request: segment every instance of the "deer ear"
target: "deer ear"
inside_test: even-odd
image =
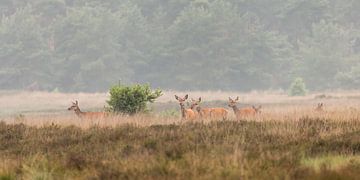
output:
[[[234,100],[237,101],[239,100],[239,96],[236,96],[238,97]]]
[[[176,94],[175,96],[175,99],[178,100],[179,100],[179,98]]]
[[[188,94],[185,95],[185,100],[188,99]]]
[[[199,102],[201,102],[201,97],[199,97]]]
[[[78,101],[76,99],[76,105],[78,105]]]

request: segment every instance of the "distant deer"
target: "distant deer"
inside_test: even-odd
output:
[[[253,106],[251,107],[255,110],[256,114],[261,114],[261,112],[262,106],[260,105],[257,107]]]
[[[78,117],[83,118],[92,118],[90,119],[97,118],[103,118],[107,116],[109,114],[105,112],[82,112],[79,107],[78,105],[78,101],[77,100],[74,102],[72,102],[72,107],[71,105],[68,109],[69,111],[74,110],[75,113]]]
[[[323,106],[325,105],[322,103],[318,103],[317,107],[315,109],[316,112],[324,112]]]
[[[36,81],[32,83],[25,88],[26,91],[34,92],[35,91],[39,91],[40,90],[40,86],[38,82],[36,82]]]
[[[226,109],[222,108],[203,108],[200,106],[201,98],[200,96],[198,100],[196,100],[192,99],[191,109],[195,109],[196,106],[196,111],[199,113],[200,117],[205,118],[219,118],[226,119],[228,113]]]
[[[241,119],[243,117],[251,116],[255,116],[256,112],[255,108],[253,107],[247,107],[239,109],[236,104],[239,99],[239,97],[238,97],[234,100],[229,97],[229,101],[228,106],[232,108],[233,108],[234,113],[236,117],[236,119]]]
[[[187,99],[188,99],[188,95],[186,94],[184,98],[178,97],[180,96],[175,95],[175,99],[178,100],[179,103],[182,116],[182,119],[191,120],[195,119],[196,117],[197,119],[197,113],[195,112],[191,109],[187,109],[185,108],[185,104],[184,104]]]

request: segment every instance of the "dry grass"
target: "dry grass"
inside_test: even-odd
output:
[[[40,127],[52,125],[57,125],[66,127],[67,126],[71,126],[73,125],[85,129],[89,129],[87,128],[95,126],[102,127],[114,127],[120,125],[125,125],[129,124],[140,127],[142,126],[161,125],[174,124],[178,124],[182,123],[179,118],[175,117],[159,118],[155,116],[144,114],[145,115],[127,116],[114,116],[101,119],[84,119],[78,118],[75,114],[71,113],[68,115],[56,115],[58,116],[50,115],[37,115],[19,116],[14,118],[10,117],[8,118],[4,118],[3,121],[9,124],[23,124],[31,126]]]
[[[12,125],[0,124],[0,174],[0,178],[7,179],[310,179],[355,179],[360,176],[360,162],[358,158],[360,151],[360,124],[359,120],[347,121],[336,121],[325,119],[318,119],[304,118],[297,121],[267,121],[263,122],[249,121],[223,121],[203,123],[186,123],[174,125],[158,125],[144,126],[124,125],[113,127],[104,127],[94,126],[84,129],[73,126],[64,126],[50,125],[39,127],[26,126],[22,124]]]
[[[70,94],[60,93],[38,92],[16,92],[0,92],[0,116],[6,116],[20,114],[43,114],[56,113],[58,114],[65,113],[66,108],[70,105],[71,101],[78,100],[80,101],[80,106],[86,109],[98,109],[104,107],[107,96],[105,93],[93,93],[95,94],[81,93]]]

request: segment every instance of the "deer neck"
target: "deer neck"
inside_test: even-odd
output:
[[[77,108],[73,111],[75,111],[75,114],[79,117],[83,117],[81,116],[85,113],[81,111],[80,108]]]
[[[186,116],[186,114],[184,104],[180,104],[180,106],[183,120]]]
[[[199,113],[201,112],[202,108],[203,107],[198,106],[195,110]]]
[[[237,105],[233,105],[235,106],[232,106],[232,108],[235,114],[239,111],[239,107],[238,109]]]

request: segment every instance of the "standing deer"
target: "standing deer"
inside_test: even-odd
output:
[[[200,117],[205,118],[221,118],[225,120],[227,118],[227,114],[228,114],[227,110],[223,108],[203,108],[200,106],[201,98],[200,96],[198,100],[196,100],[192,99],[191,109],[194,109],[196,106],[196,110],[200,116]]]
[[[234,113],[236,117],[237,120],[238,118],[238,120],[242,118],[243,117],[251,116],[255,116],[256,112],[257,111],[253,108],[255,107],[247,107],[239,109],[236,104],[239,99],[239,97],[238,97],[234,100],[229,97],[229,101],[228,106],[232,108],[233,108]]]
[[[82,112],[79,107],[78,105],[78,101],[77,100],[74,102],[72,102],[72,107],[71,105],[68,109],[69,111],[74,110],[75,113],[78,117],[83,118],[92,118],[90,119],[97,118],[103,118],[107,116],[108,114],[105,112]]]
[[[210,116],[211,108],[204,108],[200,107],[201,98],[200,96],[198,100],[191,99],[193,100],[191,100],[191,104],[190,108],[195,111],[197,111],[201,118],[209,118]]]
[[[191,120],[195,119],[197,116],[197,114],[191,109],[187,109],[185,108],[185,104],[184,104],[187,99],[188,99],[188,95],[186,94],[184,98],[178,97],[180,96],[175,95],[175,99],[178,100],[179,103],[182,116],[182,119]]]
[[[324,112],[323,106],[325,105],[322,103],[318,103],[317,107],[315,109],[316,112]]]

